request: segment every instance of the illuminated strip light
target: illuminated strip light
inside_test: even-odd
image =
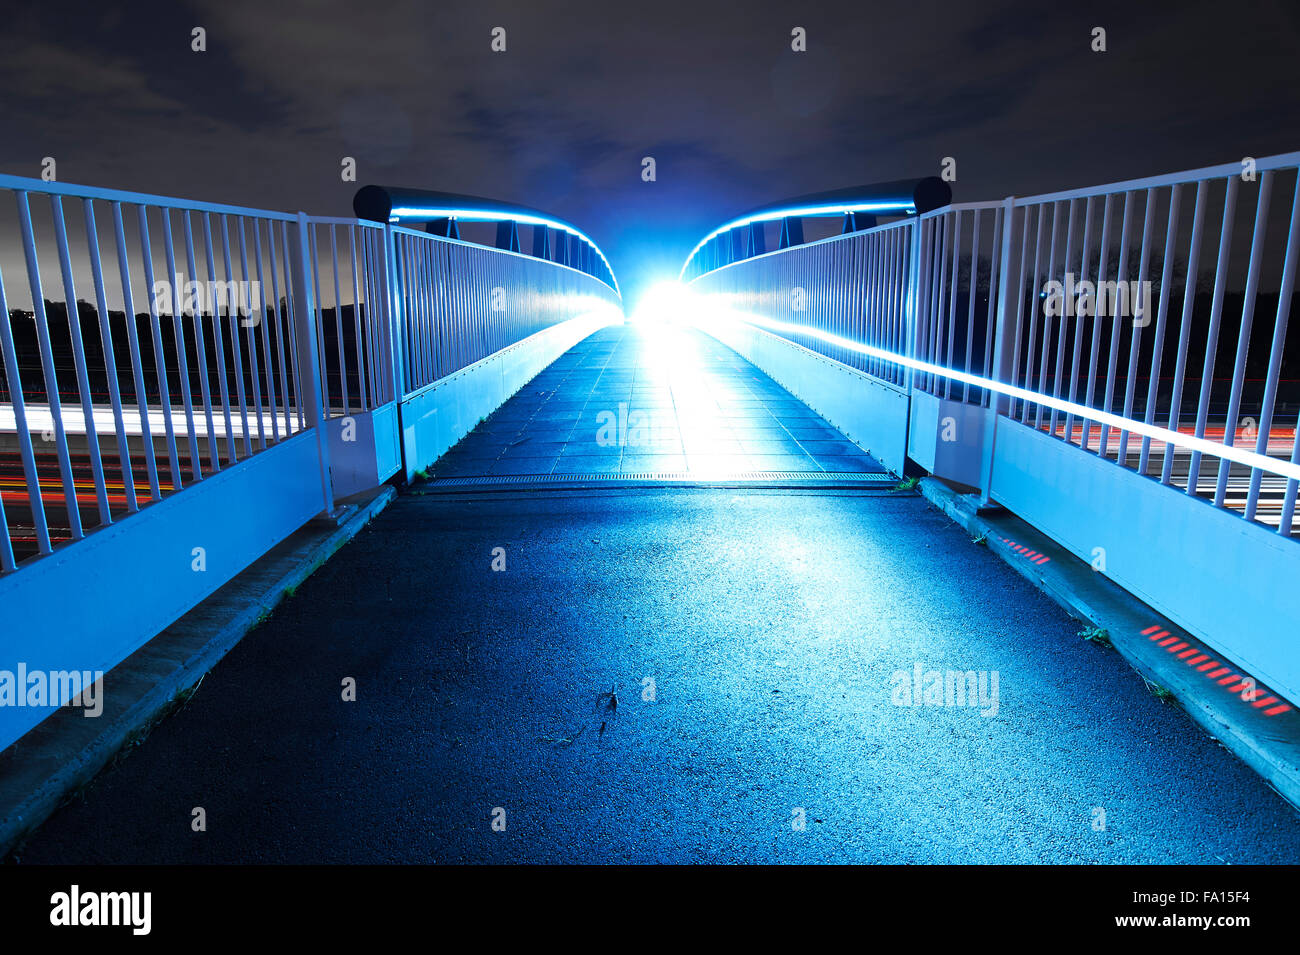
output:
[[[49,405],[27,402],[24,417],[29,432],[36,433],[51,432],[54,427],[54,416]],[[84,409],[78,406],[63,405],[60,418],[67,434],[82,435],[87,433]],[[98,432],[112,431],[116,423],[115,411],[100,405],[92,406],[92,420]],[[121,412],[125,434],[137,437],[143,434],[142,417],[137,409],[122,407]],[[0,433],[15,433],[17,429],[17,417],[12,404],[0,402]],[[152,434],[162,436],[168,414],[165,410],[150,408],[146,417]],[[213,436],[242,436],[245,432],[241,418],[233,418],[229,432],[222,421],[214,420]],[[283,433],[285,429],[282,411],[262,412],[261,425],[265,434],[270,435],[273,424],[277,424]],[[172,426],[177,434],[185,435],[189,432],[184,408],[179,408],[170,412]],[[249,424],[247,434],[255,435],[258,424],[258,414],[250,408],[247,415]],[[194,431],[195,436],[209,437],[205,421],[196,415]],[[299,430],[294,420],[293,431]]]
[[[1287,702],[1261,688],[1254,679],[1225,666],[1195,646],[1189,647],[1188,643],[1170,635],[1169,631],[1156,624],[1141,631],[1141,635],[1146,636],[1171,653],[1175,653],[1185,663],[1226,689],[1235,696],[1239,696],[1241,689],[1254,689],[1259,698],[1255,700],[1241,699],[1270,717],[1289,711],[1292,707]]]
[[[700,241],[689,254],[679,274],[679,280],[684,276],[695,256],[708,242],[722,234],[745,226],[788,218],[829,216],[861,212],[912,214],[916,211],[914,202],[886,201],[876,200],[853,203],[833,203],[773,210],[740,217],[716,229]]]
[[[825,332],[745,313],[736,320],[763,327],[813,337],[840,348],[1026,401],[1056,409],[1121,431],[1150,437],[1169,444],[1185,447],[1216,457],[1300,481],[1300,463],[1278,459],[1126,418],[1121,416],[990,379],[912,358]]]
[[[591,247],[604,263],[616,290],[621,295],[613,269],[596,243],[580,230],[562,221],[520,213],[507,214],[499,211],[465,209],[414,207],[395,207],[390,210],[389,223],[400,224],[403,218],[445,218],[477,222],[495,222],[509,220],[527,225],[544,226],[562,231],[575,236]]]

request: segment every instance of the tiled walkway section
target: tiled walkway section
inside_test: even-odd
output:
[[[681,473],[693,477],[750,472],[800,472],[809,474],[883,472],[881,466],[818,415],[737,354],[701,331],[674,326],[627,324],[602,329],[564,354],[435,464],[431,477],[454,478],[475,476]]]

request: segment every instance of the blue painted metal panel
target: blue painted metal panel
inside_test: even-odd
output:
[[[1263,527],[1121,467],[1004,416],[997,419],[991,497],[1092,564],[1102,547],[1107,576],[1293,702],[1300,702],[1300,670],[1293,588],[1300,575],[1300,547]]]
[[[973,487],[978,487],[982,480],[982,463],[989,412],[981,406],[938,397],[917,389],[911,393],[910,422],[908,433],[908,456],[933,475]]]
[[[0,578],[0,606],[4,607],[4,626],[0,636],[0,668],[14,672],[20,662],[33,671],[108,671],[307,522],[320,508],[316,435],[308,430],[139,511],[128,520],[104,527],[16,572]],[[9,745],[54,712],[54,708],[0,706],[0,749]],[[197,570],[197,548],[202,548],[203,570]],[[106,682],[111,688],[113,673],[107,672]]]
[[[372,411],[357,411],[345,416],[336,416],[325,423],[330,445],[331,475],[336,499],[377,487],[400,469],[400,447],[398,443],[396,403],[392,402]]]

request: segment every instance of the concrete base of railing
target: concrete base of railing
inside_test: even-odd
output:
[[[733,349],[818,413],[895,474],[903,474],[907,452],[909,400],[904,390],[747,323],[726,319],[700,323],[699,327]]]
[[[406,396],[401,403],[401,433],[406,481],[430,465],[539,373],[572,347],[599,329],[623,321],[623,313],[612,307],[608,310],[574,318],[545,329]]]

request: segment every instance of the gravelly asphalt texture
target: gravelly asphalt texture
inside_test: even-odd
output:
[[[212,672],[188,704],[30,839],[23,862],[1106,862],[1300,862],[1300,816],[1176,708],[1159,703],[1115,653],[1087,643],[1057,606],[911,492],[675,489],[404,496],[326,564]],[[894,706],[891,675],[922,667],[999,672],[999,709]],[[207,832],[190,831],[194,806],[207,809]],[[357,680],[357,702],[340,699],[344,677]],[[495,547],[505,548],[506,570],[491,570]],[[505,809],[505,831],[491,828],[495,807]],[[1106,829],[1094,830],[1095,807],[1104,808]],[[642,698],[646,677],[654,679],[654,702]],[[614,688],[617,710],[596,698]],[[791,826],[801,806],[807,828]]]

